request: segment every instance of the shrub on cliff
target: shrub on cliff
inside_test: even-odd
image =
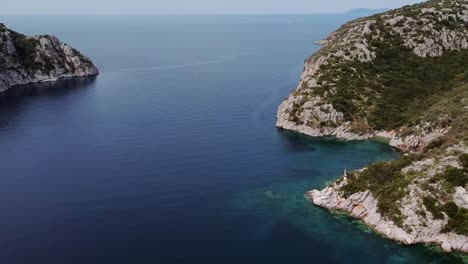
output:
[[[445,172],[444,175],[445,180],[449,183],[454,187],[460,186],[464,187],[468,182],[468,175],[464,170],[452,167],[448,167]]]
[[[427,196],[423,198],[423,203],[427,210],[432,214],[434,219],[443,219],[444,217],[444,216],[439,205],[438,206],[438,202],[434,197],[430,196]]]
[[[10,30],[10,33],[12,37],[15,48],[22,63],[27,67],[33,69],[37,69],[37,65],[35,61],[36,51],[37,46],[39,45],[39,41],[37,39],[31,38],[17,32]]]
[[[462,208],[461,208],[457,214],[450,218],[450,219],[444,230],[446,232],[454,232],[458,234],[464,235],[468,235],[468,209]]]
[[[459,158],[460,163],[461,163],[465,170],[468,170],[468,154],[464,153],[466,154],[462,154]]]
[[[447,213],[448,216],[452,218],[457,216],[457,215],[459,212],[459,207],[452,201],[450,201],[443,206],[442,210]]]

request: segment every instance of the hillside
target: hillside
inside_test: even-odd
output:
[[[66,44],[59,41],[56,37],[48,35],[31,36],[27,36],[7,28],[5,25],[0,23],[0,93],[18,85],[38,82],[51,81],[63,78],[91,76],[99,73],[98,69],[94,66],[90,59],[81,54],[79,51]]]
[[[373,15],[375,14],[384,12],[390,10],[386,8],[375,9],[361,8],[355,8],[357,9],[352,9],[346,12],[346,14],[352,15],[363,16]]]
[[[468,154],[468,0],[433,0],[349,22],[333,33],[324,42],[324,47],[306,61],[299,86],[279,107],[277,127],[313,136],[333,136],[346,140],[359,140],[377,137],[387,138],[391,145],[409,153],[392,162],[373,164],[338,180],[322,191],[313,191],[309,193],[315,204],[326,208],[343,210],[358,218],[388,237],[407,244],[422,243],[438,243],[447,251],[457,250],[468,252]]]

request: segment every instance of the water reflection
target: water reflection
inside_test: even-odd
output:
[[[33,109],[36,111],[40,111],[40,106],[34,105],[39,101],[35,100],[28,101],[28,99],[47,98],[57,98],[72,94],[84,89],[90,88],[95,86],[96,78],[95,76],[91,77],[85,77],[64,79],[53,82],[48,82],[38,83],[16,86],[0,94],[0,131],[4,137],[6,135],[2,133],[10,131],[15,127],[17,123],[28,110]]]
[[[47,82],[37,83],[15,86],[4,92],[0,94],[0,104],[3,104],[18,101],[28,97],[47,96],[61,96],[69,93],[75,90],[80,89],[88,88],[94,84],[96,80],[96,76],[89,77],[84,77],[64,79],[53,82]]]

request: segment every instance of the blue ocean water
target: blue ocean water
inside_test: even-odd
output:
[[[462,257],[446,255],[431,246],[404,247],[376,235],[358,221],[314,207],[304,196],[305,191],[321,187],[338,176],[345,169],[359,168],[375,160],[389,160],[399,155],[392,148],[374,142],[346,143],[328,139],[313,139],[278,130],[274,126],[277,107],[296,85],[305,59],[319,48],[312,44],[353,17],[342,15],[313,15],[304,16],[9,16],[1,18],[9,27],[28,34],[53,34],[90,56],[101,70],[101,75],[96,78],[61,81],[57,83],[24,87],[2,99],[0,109],[0,263],[309,263],[455,263],[463,261]]]

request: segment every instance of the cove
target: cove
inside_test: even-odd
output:
[[[105,263],[374,263],[381,261],[388,263],[461,263],[462,257],[448,255],[424,246],[408,247],[399,245],[363,228],[360,223],[341,215],[331,214],[312,205],[304,195],[306,191],[323,186],[340,175],[344,170],[364,167],[371,161],[395,159],[399,153],[386,145],[373,142],[342,142],[331,139],[315,139],[277,130],[274,125],[277,106],[297,84],[304,59],[319,48],[311,44],[353,17],[342,15],[312,16],[162,16],[146,16],[34,17],[6,17],[4,23],[26,34],[51,33],[73,45],[92,58],[102,72],[93,80],[66,80],[21,92],[12,100],[2,100],[0,107],[0,157],[2,168],[0,179],[0,262],[6,263]]]

